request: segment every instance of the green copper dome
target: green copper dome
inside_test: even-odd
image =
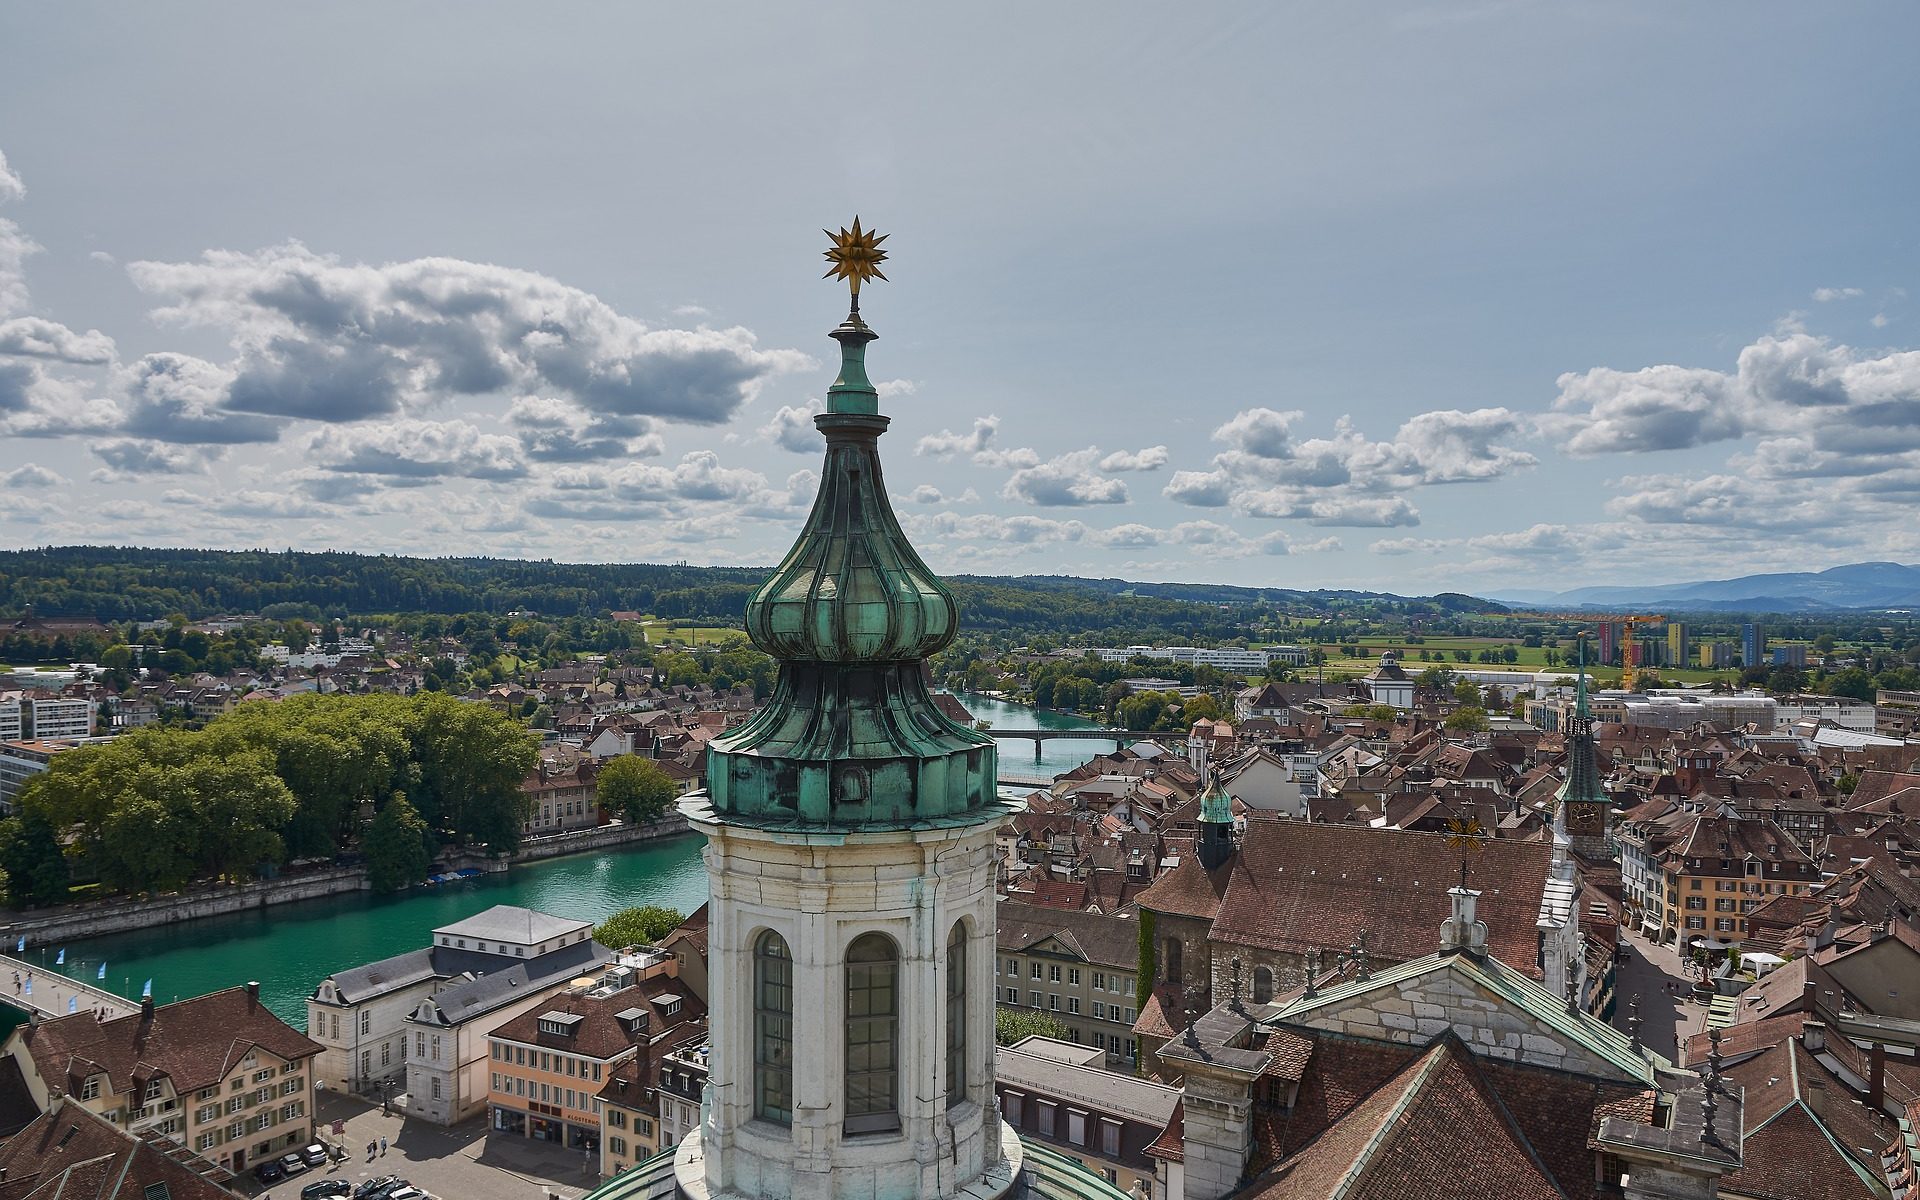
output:
[[[828,443],[819,491],[808,521],[791,551],[746,606],[745,627],[752,641],[781,664],[769,704],[753,720],[713,741],[708,752],[709,801],[716,815],[735,822],[833,829],[882,828],[999,817],[993,741],[940,712],[926,686],[923,659],[950,644],[957,629],[957,603],[909,544],[887,500],[876,440],[888,427],[864,368],[864,348],[877,336],[854,314],[831,335],[842,344],[842,371],[829,392],[828,410],[814,419]]]

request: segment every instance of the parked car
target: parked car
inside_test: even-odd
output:
[[[254,1174],[257,1180],[264,1185],[270,1185],[286,1177],[286,1171],[280,1162],[276,1160],[268,1160],[257,1165],[254,1169]]]
[[[371,1200],[375,1193],[391,1190],[403,1183],[397,1175],[386,1175],[370,1179],[357,1186],[352,1193],[354,1200]]]
[[[329,1163],[330,1157],[326,1147],[319,1143],[311,1143],[304,1147],[300,1153],[307,1166],[311,1168],[323,1167]]]
[[[388,1193],[382,1200],[431,1200],[427,1193],[410,1185],[405,1185],[396,1190]]]
[[[285,1172],[289,1176],[303,1173],[308,1170],[308,1166],[301,1153],[296,1151],[283,1155],[279,1161]]]
[[[367,1200],[392,1200],[403,1193],[410,1193],[416,1196],[420,1195],[418,1189],[413,1188],[408,1181],[396,1178],[393,1182],[370,1194]]]
[[[352,1185],[345,1179],[322,1179],[306,1185],[300,1193],[301,1200],[336,1200],[351,1196]]]

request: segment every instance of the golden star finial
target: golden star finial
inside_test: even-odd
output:
[[[888,280],[878,267],[889,255],[878,246],[890,235],[877,235],[871,230],[862,230],[860,219],[856,215],[850,229],[842,227],[837,234],[830,230],[823,230],[834,243],[824,254],[832,267],[822,278],[839,278],[849,281],[853,310],[857,312],[861,283],[870,279]]]

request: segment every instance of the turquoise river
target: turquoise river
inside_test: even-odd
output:
[[[421,947],[431,930],[497,904],[521,905],[567,917],[596,921],[624,907],[657,902],[688,913],[706,901],[707,888],[699,837],[690,835],[639,847],[566,857],[515,867],[507,873],[378,898],[363,893],[298,903],[76,942],[66,948],[66,965],[55,966],[58,945],[27,953],[48,971],[58,971],[133,998],[148,980],[162,1003],[257,980],[270,1009],[299,1029],[305,1026],[304,1000],[326,974]],[[1002,741],[1003,769],[1022,776],[1053,775],[1113,747],[1109,742],[1049,740],[1036,764],[1031,741]],[[961,697],[975,716],[999,728],[1078,728],[1091,724],[1070,716],[999,703],[982,695]],[[106,963],[105,980],[96,973]]]

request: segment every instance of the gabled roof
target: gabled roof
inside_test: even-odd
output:
[[[1214,941],[1290,953],[1347,948],[1364,932],[1375,961],[1390,962],[1419,958],[1436,946],[1441,925],[1452,913],[1448,889],[1457,883],[1460,855],[1442,834],[1285,821],[1248,821],[1240,849],[1226,867],[1226,885],[1211,934]],[[1468,885],[1480,888],[1479,914],[1488,926],[1490,952],[1518,970],[1538,975],[1536,922],[1549,871],[1552,847],[1541,843],[1490,838],[1470,860]],[[1140,897],[1142,907],[1171,911],[1153,901],[1158,884]]]
[[[132,1136],[66,1097],[54,1101],[48,1112],[0,1148],[0,1200],[147,1200],[164,1194],[171,1200],[231,1200],[233,1175],[213,1163],[187,1151],[176,1142]]]
[[[1484,1200],[1495,1181],[1502,1200],[1564,1200],[1566,1193],[1559,1187],[1474,1059],[1457,1037],[1447,1033],[1387,1083],[1340,1118],[1308,1146],[1253,1182],[1242,1194],[1248,1200],[1374,1200]]]
[[[1772,1200],[1868,1200],[1884,1195],[1877,1171],[1879,1153],[1893,1137],[1897,1125],[1885,1115],[1856,1102],[1851,1092],[1791,1035],[1772,1048],[1725,1071],[1727,1083],[1744,1088],[1744,1164],[1722,1181],[1723,1191]]]
[[[1297,995],[1268,1013],[1262,1024],[1310,1025],[1315,1011],[1340,1007],[1373,993],[1390,990],[1433,973],[1448,972],[1459,974],[1468,987],[1491,996],[1494,1003],[1511,1008],[1552,1030],[1556,1038],[1578,1046],[1593,1058],[1606,1062],[1625,1078],[1652,1085],[1656,1068],[1668,1065],[1656,1055],[1634,1047],[1628,1035],[1585,1013],[1570,1013],[1565,999],[1549,993],[1539,982],[1492,957],[1453,952],[1431,954],[1374,971],[1364,978],[1357,976],[1317,990],[1314,996]]]
[[[157,1007],[150,1017],[137,1012],[103,1021],[89,1011],[47,1020],[18,1030],[43,1081],[51,1088],[67,1091],[92,1074],[105,1073],[111,1092],[126,1092],[139,1081],[165,1076],[179,1095],[221,1082],[256,1047],[282,1061],[299,1061],[319,1053],[321,1046],[275,1016],[244,989],[238,987]]]

